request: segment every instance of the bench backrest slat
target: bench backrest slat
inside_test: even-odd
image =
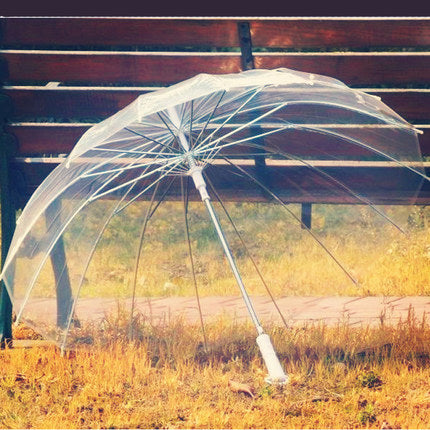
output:
[[[419,139],[422,154],[430,157],[430,18],[280,18],[46,18],[0,18],[0,72],[4,87],[2,92],[10,98],[14,107],[5,131],[16,136],[18,143],[18,156],[45,156],[68,153],[90,125],[110,116],[134,100],[138,95],[167,86],[201,73],[234,73],[251,64],[258,68],[284,67],[334,77],[353,87],[375,94],[399,114],[425,132]],[[27,193],[41,182],[51,167],[28,163],[16,163],[27,181]],[[316,138],[309,138],[306,145],[302,145],[303,137],[297,132],[290,135],[289,150],[298,155],[318,156]],[[322,144],[342,156],[354,157],[363,155],[363,150],[356,147],[341,147],[327,139]],[[380,173],[375,170],[375,181],[366,181],[366,194],[378,196],[383,187],[373,187]],[[396,199],[395,193],[385,192],[382,201],[398,203],[407,199],[406,194]],[[355,168],[344,166],[344,174],[353,181],[359,180]],[[400,188],[394,179],[385,179],[385,190]],[[430,201],[430,191],[425,188],[419,202]],[[330,198],[320,192],[320,200],[329,202]],[[252,53],[252,58],[242,58],[242,53]]]
[[[216,19],[177,19],[113,18],[5,18],[2,22],[3,45],[12,46],[36,46],[40,48],[48,46],[93,46],[101,47],[124,46],[153,46],[161,47],[180,46],[184,47],[197,46],[205,48],[218,47],[239,47],[239,42],[237,28],[237,20],[233,19],[222,20]]]

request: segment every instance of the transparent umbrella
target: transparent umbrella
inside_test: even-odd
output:
[[[293,259],[300,252],[293,246],[298,236],[311,243],[302,262],[312,260],[312,268],[323,262],[318,272],[321,282],[358,285],[364,275],[354,267],[356,255],[343,255],[342,246],[349,244],[353,228],[358,229],[360,238],[371,220],[379,228],[372,230],[373,240],[388,234],[383,225],[393,234],[403,234],[410,214],[401,210],[390,210],[380,205],[397,200],[403,205],[414,203],[422,184],[426,179],[417,138],[418,131],[375,97],[353,89],[332,78],[284,69],[249,71],[237,74],[219,75],[202,74],[171,87],[140,96],[131,105],[86,131],[70,154],[40,185],[21,214],[2,275],[17,314],[17,322],[22,320],[64,348],[71,347],[80,318],[93,313],[93,307],[123,300],[132,320],[140,305],[140,298],[152,295],[181,294],[190,286],[206,295],[211,294],[211,284],[228,293],[237,285],[257,332],[257,341],[272,381],[285,382],[287,378],[253,305],[248,290],[271,297],[277,312],[275,296],[289,294],[315,276]],[[297,204],[319,203],[343,203],[330,210],[323,206],[317,226],[311,229],[303,223],[297,210]],[[330,227],[329,210],[348,225],[336,240],[323,230]],[[394,175],[398,184],[395,195],[387,184],[387,175]],[[381,194],[369,194],[372,183]],[[184,274],[184,268],[191,268],[191,275]],[[295,270],[302,278],[292,276]]]

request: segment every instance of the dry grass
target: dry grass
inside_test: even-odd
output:
[[[359,282],[359,287],[353,284],[338,267],[310,237],[302,237],[291,243],[286,240],[278,240],[277,246],[281,251],[268,256],[259,254],[260,249],[253,249],[253,255],[273,294],[277,296],[298,295],[430,295],[430,229],[411,232],[408,236],[390,235],[390,229],[379,232],[378,240],[367,238],[361,234],[353,234],[340,240],[338,235],[328,234],[324,237],[324,241],[330,249],[334,250],[344,265]],[[194,294],[194,287],[187,263],[188,259],[185,244],[180,242],[167,251],[157,250],[153,252],[149,249],[144,255],[144,263],[138,279],[138,295],[155,297],[172,295],[189,296]],[[199,289],[201,296],[222,295],[231,295],[233,282],[227,263],[216,248],[195,256]],[[97,280],[90,284],[82,291],[84,295],[96,295],[107,296],[114,290],[118,295],[129,296],[132,275],[132,270],[127,263],[118,262],[112,269],[114,248],[104,250],[107,255],[104,259],[94,261]],[[250,260],[244,255],[237,260],[249,292],[254,295],[267,294]],[[112,270],[102,272],[109,265]]]
[[[253,258],[275,296],[294,295],[341,295],[356,296],[379,295],[430,295],[430,208],[390,208],[387,212],[406,229],[406,234],[402,234],[367,208],[318,206],[314,209],[313,231],[359,283],[358,288],[309,234],[288,219],[279,207],[250,204],[231,204],[229,208]],[[168,202],[160,207],[158,216],[148,224],[147,235],[142,251],[140,268],[137,278],[137,297],[181,296],[194,296],[194,286],[190,269],[188,249],[184,236],[181,207],[173,202]],[[112,297],[125,298],[131,296],[133,275],[141,218],[127,214],[121,225],[114,224],[98,247],[94,255],[81,292],[81,297]],[[192,247],[200,296],[231,295],[234,282],[226,260],[222,254],[219,243],[202,207],[196,205],[190,216]],[[266,290],[241,242],[218,210],[249,293],[255,295],[266,294]],[[74,290],[80,278],[86,254],[90,247],[82,234],[80,241],[72,242],[67,250],[69,270]],[[48,260],[34,291],[35,296],[55,297],[52,268]],[[18,263],[25,268],[33,261],[22,258]],[[17,270],[17,276],[28,277],[28,270]],[[17,294],[23,295],[18,285],[28,285],[17,278]]]
[[[290,383],[283,387],[271,387],[264,382],[265,372],[255,341],[254,328],[222,318],[206,327],[209,350],[205,351],[199,327],[184,324],[181,320],[155,325],[137,315],[134,323],[134,342],[125,341],[130,326],[127,318],[107,318],[101,325],[78,329],[73,340],[82,345],[62,357],[57,348],[7,349],[0,352],[0,427],[9,428],[428,428],[430,420],[430,326],[426,321],[416,321],[412,314],[396,327],[356,328],[341,323],[338,327],[307,326],[288,329],[272,328],[270,333],[290,378]],[[271,229],[261,231],[256,224],[257,208],[251,205],[237,222],[250,240],[249,246],[275,295],[430,295],[430,263],[428,212],[422,224],[412,222],[407,236],[396,234],[386,226],[366,224],[366,214],[355,219],[356,224],[349,226],[350,212],[345,211],[344,221],[330,222],[329,212],[316,212],[313,228],[353,271],[360,284],[360,289],[347,283],[344,275],[300,229],[293,229],[273,210],[258,215],[264,221],[271,220]],[[194,289],[187,263],[187,249],[183,239],[184,232],[176,228],[175,217],[179,220],[181,213],[172,211],[170,203],[163,207],[172,222],[154,221],[148,231],[150,242],[143,248],[142,267],[138,279],[138,296],[193,295]],[[130,231],[112,228],[116,235],[102,243],[82,292],[82,297],[130,296],[131,275],[139,227],[123,223]],[[192,233],[200,295],[231,295],[232,281],[217,243],[196,211]],[[230,232],[231,243],[250,294],[263,294],[264,290],[251,264]],[[73,268],[81,257],[76,242],[68,255],[73,280]],[[254,396],[232,389],[231,381],[248,385]],[[34,337],[33,333],[21,325],[14,334],[18,337]],[[47,273],[44,281],[49,288],[53,291],[52,274]],[[232,212],[242,213],[244,208],[233,206]]]
[[[0,352],[0,427],[5,428],[367,428],[427,428],[430,420],[430,328],[426,321],[417,321],[411,316],[396,327],[381,326],[373,329],[353,328],[343,324],[337,327],[309,326],[288,329],[272,328],[271,335],[291,380],[289,384],[280,388],[269,386],[264,382],[265,373],[255,342],[253,327],[222,319],[207,327],[209,350],[205,352],[198,327],[184,325],[181,321],[155,326],[143,320],[136,321],[137,340],[133,342],[124,341],[128,323],[119,321],[101,334],[97,328],[84,329],[86,336],[95,338],[93,346],[83,346],[61,357],[56,347],[6,350]],[[230,380],[250,385],[254,393],[253,397],[229,387]]]

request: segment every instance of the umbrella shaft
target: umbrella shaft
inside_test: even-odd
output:
[[[253,322],[259,334],[262,334],[264,331],[259,321],[250,299],[244,285],[236,264],[224,234],[217,216],[212,205],[211,201],[209,197],[208,197],[203,200],[214,225],[219,238],[223,248],[225,254],[227,258],[241,292],[247,308]]]
[[[178,138],[183,150],[186,151],[186,160],[190,169],[188,173],[193,179],[195,187],[199,191],[202,201],[204,202],[209,213],[221,243],[225,254],[228,260],[237,283],[239,287],[247,308],[253,322],[259,335],[265,333],[260,323],[244,285],[233,256],[227,242],[217,216],[212,205],[210,198],[207,192],[206,183],[202,175],[202,167],[198,166],[190,149],[190,144],[181,127],[181,121],[177,112],[174,108],[167,108],[172,121],[178,129]]]
[[[201,184],[205,180],[197,178],[198,174],[194,174],[193,178],[197,188],[199,190],[206,207],[214,225],[225,254],[228,260],[244,300],[249,313],[258,333],[257,342],[269,374],[266,380],[269,384],[276,383],[283,384],[287,382],[288,378],[283,369],[268,335],[264,333],[264,330],[260,323],[244,285],[233,256],[229,247],[217,216],[212,205],[211,200],[206,190],[206,186]]]

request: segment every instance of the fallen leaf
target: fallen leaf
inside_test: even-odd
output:
[[[15,382],[24,382],[28,380],[28,379],[25,374],[19,373],[18,372],[15,376]]]
[[[311,401],[315,403],[318,402],[327,402],[331,400],[331,398],[330,397],[326,397],[316,396],[311,399]]]
[[[248,384],[241,383],[230,379],[228,384],[230,388],[233,392],[242,393],[243,393],[253,398],[255,397],[254,393],[254,389]]]

